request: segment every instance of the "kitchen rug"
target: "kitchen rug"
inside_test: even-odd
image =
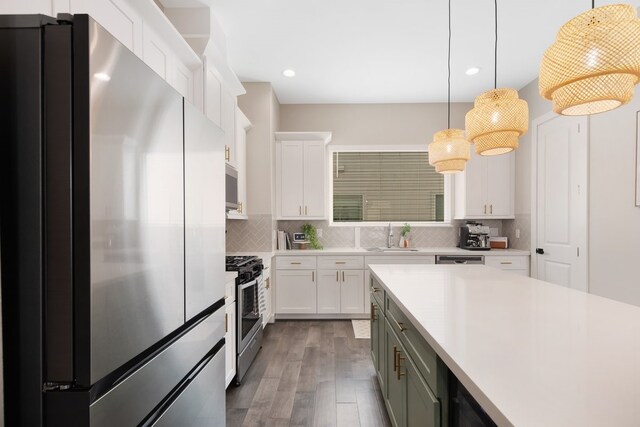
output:
[[[354,333],[356,339],[370,339],[370,320],[352,320],[352,324]]]

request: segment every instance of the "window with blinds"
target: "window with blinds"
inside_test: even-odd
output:
[[[333,222],[374,222],[378,221],[411,222],[444,221],[444,176],[436,172],[434,167],[428,164],[428,152],[333,152]]]

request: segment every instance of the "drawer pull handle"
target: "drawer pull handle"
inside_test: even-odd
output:
[[[501,262],[499,263],[501,264],[506,265],[510,265],[513,263],[511,262],[503,261]]]
[[[344,261],[336,261],[335,264],[339,264],[343,265],[341,264],[346,264],[346,262]]]
[[[315,282],[315,271],[312,271],[312,282]]]
[[[289,264],[294,265],[301,265],[301,262],[292,262]]]
[[[396,324],[400,330],[400,332],[404,332],[403,333],[408,330],[407,329],[404,325],[404,323],[400,322],[399,322],[394,319],[394,320]]]
[[[340,272],[336,271],[336,282],[339,282],[339,273]]]
[[[342,271],[342,282],[346,281],[345,280],[345,273],[346,272]]]
[[[225,333],[229,332],[228,331],[228,313],[225,313]]]
[[[402,357],[401,353],[394,345],[394,372],[397,372],[397,379],[400,380],[402,376],[406,375],[406,371],[404,374],[402,371],[401,361],[406,359]]]
[[[304,211],[305,211],[305,215],[308,215],[307,211],[308,213],[308,209],[306,205]]]
[[[373,291],[374,293],[380,291],[380,289],[375,287],[370,288],[372,289],[372,293]]]
[[[376,310],[375,306],[372,302],[371,305],[371,315],[370,317],[372,322],[373,322],[377,321]]]

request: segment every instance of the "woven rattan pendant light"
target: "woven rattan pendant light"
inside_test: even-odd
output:
[[[448,1],[448,23],[449,27],[448,34],[448,99],[447,104],[448,124],[447,129],[434,133],[433,142],[429,144],[428,148],[429,154],[429,163],[435,166],[436,171],[443,174],[460,172],[464,170],[466,163],[470,157],[470,145],[464,136],[464,131],[460,129],[451,129],[451,33],[451,0]]]
[[[634,89],[640,78],[640,21],[633,6],[621,4],[603,6],[596,8],[592,0],[592,9],[575,17],[562,26],[557,35],[556,41],[544,54],[540,69],[539,88],[541,96],[553,101],[553,110],[557,113],[565,115],[589,115],[611,110],[627,103],[632,99]]]
[[[528,131],[528,107],[526,101],[519,99],[517,90],[506,88],[497,88],[497,59],[498,23],[497,0],[494,0],[495,30],[494,61],[494,89],[479,95],[475,100],[473,109],[466,114],[465,123],[468,140],[474,143],[476,153],[486,156],[504,154],[512,151],[518,148],[518,138]]]

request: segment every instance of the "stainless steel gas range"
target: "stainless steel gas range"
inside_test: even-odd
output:
[[[262,272],[263,268],[262,260],[256,256],[226,256],[226,271],[238,271],[236,282],[237,293],[236,302],[237,308],[236,312],[237,340],[237,365],[236,384],[239,385],[261,347],[263,337],[262,318],[259,307],[259,293],[263,280]]]

